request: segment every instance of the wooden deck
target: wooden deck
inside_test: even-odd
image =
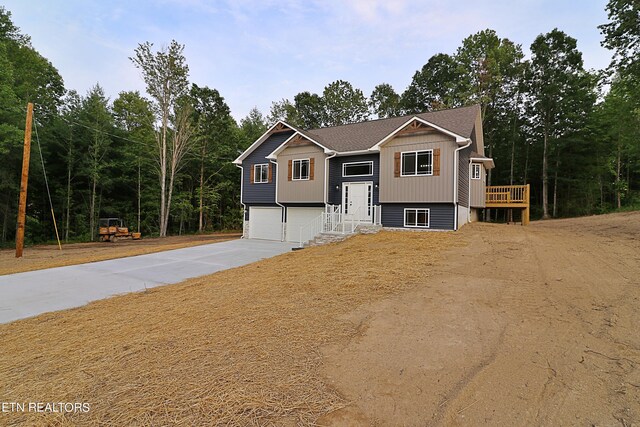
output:
[[[525,185],[497,186],[487,186],[486,189],[485,204],[486,208],[510,208],[523,209],[522,216],[522,225],[529,225],[530,205],[530,184]]]

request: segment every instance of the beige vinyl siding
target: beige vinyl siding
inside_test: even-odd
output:
[[[481,116],[482,115],[478,114],[475,121],[474,128],[472,136],[473,143],[472,144],[472,150],[483,156],[485,155],[482,123]]]
[[[458,146],[453,138],[439,132],[432,132],[425,134],[396,137],[382,146],[380,154],[380,173],[379,198],[381,203],[400,202],[453,202],[453,165],[454,151]],[[440,176],[394,177],[394,154],[398,152],[427,150],[440,148]]]
[[[485,208],[485,195],[486,177],[486,173],[484,165],[480,164],[481,172],[481,179],[470,179],[471,201],[471,207],[478,208]],[[470,178],[472,175],[470,170]]]
[[[277,201],[280,203],[295,203],[306,202],[321,203],[325,200],[323,196],[325,175],[324,170],[326,156],[321,148],[312,143],[305,145],[285,148],[278,156],[277,161],[278,184]],[[314,159],[314,180],[296,180],[288,181],[288,166],[289,160],[304,159],[311,159]]]

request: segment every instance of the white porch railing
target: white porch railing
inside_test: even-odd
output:
[[[307,242],[312,240],[321,233],[353,234],[358,225],[371,223],[377,225],[381,225],[381,206],[377,205],[373,206],[372,216],[370,220],[359,219],[360,215],[361,207],[359,207],[353,212],[348,215],[342,214],[340,205],[327,205],[323,213],[308,223],[300,227],[299,234],[299,246],[302,247]]]

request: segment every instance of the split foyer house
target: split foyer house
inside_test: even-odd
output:
[[[494,167],[493,159],[485,157],[480,109],[478,105],[466,107],[311,130],[302,130],[281,121],[275,124],[233,162],[242,169],[241,201],[244,208],[244,237],[299,242],[310,240],[319,232],[350,232],[359,225],[370,224],[397,228],[454,230],[477,218],[478,209],[485,207],[485,171]]]

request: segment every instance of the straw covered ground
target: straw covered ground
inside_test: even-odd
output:
[[[214,233],[184,236],[173,236],[165,238],[145,238],[136,241],[128,240],[122,240],[116,243],[105,242],[64,244],[61,252],[57,245],[41,245],[26,247],[22,258],[15,259],[15,249],[6,249],[0,250],[0,275],[4,275],[28,271],[86,263],[146,254],[212,243],[239,238],[240,233]]]
[[[88,402],[91,406],[88,413],[40,414],[14,412],[0,415],[0,422],[29,424],[174,425],[309,425],[323,415],[349,405],[339,391],[329,386],[322,374],[322,346],[348,341],[363,334],[363,324],[349,320],[348,314],[357,307],[429,282],[431,267],[439,263],[447,249],[466,244],[463,236],[450,233],[381,232],[375,235],[357,236],[341,243],[293,252],[271,259],[178,284],[97,302],[78,309],[44,315],[0,326],[0,397],[11,402]]]

